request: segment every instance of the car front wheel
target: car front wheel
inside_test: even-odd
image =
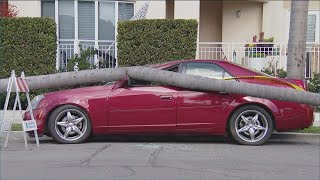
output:
[[[80,108],[76,106],[70,105],[65,105],[60,107],[59,107],[53,111],[50,117],[49,116],[48,128],[51,135],[57,142],[67,144],[81,143],[85,141],[90,136],[91,130],[91,123],[89,118],[87,114]]]
[[[240,144],[249,145],[259,145],[263,144],[271,137],[273,129],[273,125],[272,118],[268,112],[262,108],[257,106],[249,105],[251,106],[245,106],[240,108],[234,112],[229,121],[229,132],[234,140]]]

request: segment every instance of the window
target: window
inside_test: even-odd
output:
[[[78,6],[78,31],[79,39],[90,40],[94,40],[95,38],[95,2],[93,1],[79,1]]]
[[[128,84],[130,87],[143,86],[166,86],[166,84],[155,82],[146,81],[133,79],[131,78],[129,78]],[[179,72],[179,64],[177,65],[175,65],[171,67],[165,69],[163,70],[174,72]]]
[[[82,40],[90,40],[94,41],[97,36],[99,40],[103,40],[114,41],[116,34],[116,24],[118,20],[126,20],[131,19],[134,15],[134,4],[133,2],[100,0],[78,0],[76,4],[74,0],[41,0],[41,16],[55,18],[55,15],[58,15],[58,32],[60,40],[70,40],[69,43],[73,40],[77,41]],[[58,7],[59,8],[55,9],[55,3],[57,3]],[[116,13],[118,13],[118,19],[116,19]],[[95,4],[98,3],[98,6]],[[79,15],[76,17],[75,15]],[[78,32],[78,34],[74,33]]]
[[[231,75],[224,70],[218,66],[214,64],[208,63],[186,63],[185,72],[186,74],[202,76],[203,77],[213,78],[220,79],[225,78],[232,77]]]
[[[59,16],[59,38],[62,39],[74,39],[75,37],[75,30],[74,5],[74,1],[59,1],[58,6],[59,6],[58,10]]]
[[[127,20],[131,19],[134,15],[134,6],[133,8],[134,4],[132,3],[119,3],[118,6],[118,19],[121,20]]]
[[[307,30],[306,41],[309,42],[320,42],[319,37],[319,11],[309,11],[308,16],[307,26]]]
[[[99,40],[114,40],[115,38],[115,4],[112,2],[99,2]]]
[[[44,17],[50,17],[54,19],[55,17],[55,2],[53,0],[51,1],[47,0],[49,1],[42,1],[41,6],[41,16]]]

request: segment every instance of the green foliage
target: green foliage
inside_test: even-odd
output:
[[[310,79],[308,86],[309,91],[312,92],[316,93],[320,93],[320,73],[316,74],[316,72],[313,77],[313,78]]]
[[[95,53],[95,52],[94,48],[91,48],[83,49],[81,45],[79,45],[80,51],[80,53],[78,54],[73,55],[71,59],[68,60],[68,64],[67,69],[69,71],[74,71],[74,67],[76,64],[77,62],[79,70],[84,70],[89,69],[91,68],[90,59]]]
[[[56,72],[55,66],[56,60],[56,29],[54,20],[50,18],[27,18],[0,18],[0,22],[2,29],[0,36],[0,55],[1,66],[0,71],[0,78],[5,78],[10,76],[11,70],[15,70],[18,75],[23,71],[29,76],[43,74],[47,74]]]
[[[195,58],[197,43],[197,32],[198,24],[196,20],[184,20],[178,19],[174,20],[170,19],[157,19],[155,20],[146,20],[124,21],[118,22],[118,35],[117,39],[118,43],[118,62],[119,66],[132,66],[161,63],[172,60],[185,59],[190,59]]]
[[[308,89],[309,91],[315,93],[319,93],[320,95],[320,73],[314,73],[314,75],[310,80],[308,84]],[[320,106],[315,106],[315,110],[316,112],[320,112]]]
[[[36,18],[23,17],[19,18],[0,18],[0,79],[10,77],[11,70],[15,70],[17,76],[19,76],[23,70],[27,76],[55,73],[56,71],[55,65],[56,61],[56,26],[54,20],[50,18]],[[36,95],[47,91],[49,90],[43,90],[30,93],[31,98]],[[0,104],[3,106],[6,94],[0,94]],[[26,105],[26,98],[23,94],[21,96],[24,108]],[[10,102],[11,106],[14,102]]]
[[[287,73],[282,67],[281,69],[277,69],[277,76],[280,78],[286,78],[287,77]]]
[[[269,75],[273,75],[273,71],[269,68],[264,68],[266,69],[262,69],[261,72],[262,72]]]
[[[299,131],[297,132],[301,133],[311,133],[320,134],[320,127],[313,126]]]
[[[263,42],[273,42],[274,41],[274,37],[269,37],[271,38],[265,38],[264,37]]]
[[[262,58],[266,57],[265,53],[259,52],[253,52],[251,53],[250,53],[246,56],[249,56],[251,58]]]

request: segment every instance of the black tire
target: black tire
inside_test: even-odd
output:
[[[271,115],[264,109],[260,107],[252,105],[248,105],[240,108],[235,111],[229,120],[228,127],[229,133],[231,136],[237,143],[245,145],[261,145],[268,141],[272,134],[273,130],[273,123]]]
[[[82,109],[76,106],[72,105],[64,105],[55,109],[50,116],[48,120],[48,128],[49,132],[53,139],[59,143],[68,144],[72,144],[81,143],[87,140],[91,134],[92,128],[91,122],[86,112]]]

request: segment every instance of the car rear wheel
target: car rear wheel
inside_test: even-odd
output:
[[[259,145],[263,144],[271,137],[273,129],[273,125],[272,118],[268,112],[262,108],[257,106],[249,105],[251,106],[246,106],[242,107],[235,111],[229,120],[229,132],[234,140],[240,144],[249,145]]]
[[[67,144],[81,143],[88,139],[90,135],[92,129],[90,120],[87,114],[80,108],[76,106],[70,105],[64,105],[55,109],[49,118],[48,127],[49,131],[51,135],[57,142]]]

